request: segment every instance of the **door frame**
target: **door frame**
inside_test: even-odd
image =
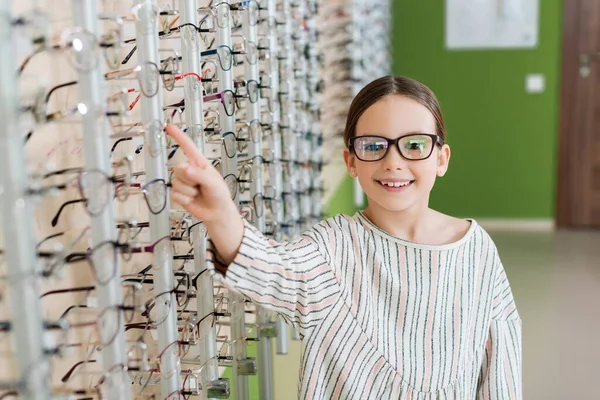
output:
[[[584,95],[580,91],[579,66],[580,0],[564,0],[563,5],[563,17],[560,106],[558,152],[558,164],[556,192],[556,228],[565,228],[582,227],[581,206],[584,201],[582,195],[584,182],[581,174],[575,169],[576,163],[581,164],[580,154],[577,147],[568,145],[577,142],[572,139],[572,133],[578,130],[573,128],[578,122],[578,96]]]

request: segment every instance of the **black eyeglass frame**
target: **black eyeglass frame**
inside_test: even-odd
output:
[[[397,138],[393,139],[386,138],[381,136],[373,135],[355,136],[349,139],[348,144],[348,148],[360,161],[367,162],[373,162],[380,161],[385,158],[388,153],[390,148],[395,145],[401,157],[408,161],[421,161],[429,158],[433,152],[436,144],[441,148],[444,144],[444,139],[437,135],[424,133],[411,133],[409,134],[403,135]],[[411,136],[427,136],[431,138],[433,145],[429,153],[426,157],[415,159],[408,158],[403,155],[399,145],[401,139]],[[364,160],[358,155],[354,146],[356,140],[369,137],[379,139],[383,141],[387,141],[387,147],[384,153],[380,158],[373,160]]]

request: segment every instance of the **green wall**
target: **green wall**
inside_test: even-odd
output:
[[[558,138],[558,124],[562,22],[562,0],[541,0],[540,33],[538,48],[530,50],[459,51],[446,51],[444,36],[444,0],[395,0],[393,12],[392,52],[393,54],[393,74],[410,76],[423,82],[436,93],[443,109],[452,156],[448,174],[437,182],[431,197],[431,206],[445,213],[459,217],[494,218],[553,218],[555,205],[556,145]],[[329,213],[354,211],[352,204],[352,192],[348,190],[348,179],[331,201],[328,208]],[[541,94],[526,94],[525,89],[525,76],[530,73],[540,73],[546,76],[546,91]]]

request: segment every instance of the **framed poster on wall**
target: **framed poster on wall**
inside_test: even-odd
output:
[[[539,24],[539,0],[446,0],[445,17],[445,45],[448,50],[521,49],[534,48],[538,46]]]

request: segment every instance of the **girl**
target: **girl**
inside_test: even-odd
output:
[[[205,223],[211,239],[208,255],[210,270],[219,272],[226,284],[261,305],[267,306],[298,327],[303,338],[299,398],[307,399],[521,399],[521,321],[497,250],[489,235],[473,220],[456,219],[428,208],[429,196],[436,178],[446,173],[451,153],[447,144],[444,123],[437,99],[427,87],[413,79],[387,76],[374,81],[361,90],[350,106],[344,138],[346,146],[344,157],[349,174],[358,179],[368,199],[368,207],[352,216],[339,215],[322,222],[291,243],[278,243],[269,239],[241,218],[222,178],[182,132],[171,126],[166,130],[185,150],[189,163],[176,167],[171,195],[173,200]]]

